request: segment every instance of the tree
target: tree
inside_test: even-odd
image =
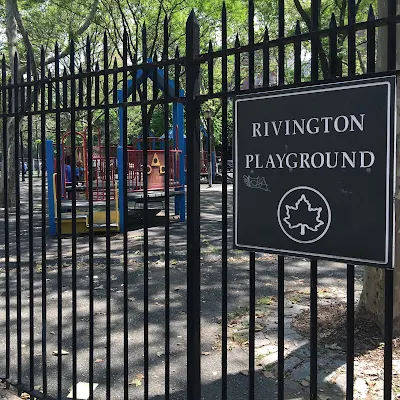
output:
[[[21,62],[21,55],[18,33],[22,38],[23,46],[26,54],[28,54],[31,62],[31,71],[27,72],[35,77],[38,77],[37,56],[40,52],[35,50],[20,13],[17,0],[5,0],[5,16],[8,57],[10,66],[9,75],[12,82],[19,82],[22,76],[28,69]],[[20,130],[20,122],[13,118],[9,118],[7,126],[7,154],[3,155],[3,162],[7,158],[8,172],[8,197],[7,201],[9,206],[14,206],[16,198],[15,196],[16,182],[16,176],[15,153],[20,151],[15,147],[15,132]],[[92,22],[96,14],[98,6],[100,0],[93,0],[89,13],[85,18],[83,23],[78,27],[76,31],[72,31],[72,20],[65,47],[61,53],[60,58],[66,57],[69,53],[69,46],[72,39],[77,38],[84,34]],[[38,2],[29,2],[23,3],[33,11],[38,8]],[[0,180],[0,200],[4,201],[3,191],[4,177],[2,176]],[[45,66],[54,62],[54,55],[45,60]],[[11,108],[12,112],[16,112],[14,102],[11,102]],[[40,74],[45,74],[47,71],[40,71]],[[35,94],[39,96],[39,89]],[[4,168],[3,166],[1,175],[3,175]],[[34,27],[37,23],[37,19],[33,25]]]

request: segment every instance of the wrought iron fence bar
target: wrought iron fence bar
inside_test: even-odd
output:
[[[301,43],[298,39],[294,44],[294,83],[297,83],[296,84],[301,82],[301,74],[302,70],[301,61]],[[296,32],[295,30],[296,35],[301,35],[299,19],[298,21],[297,19],[296,28]]]
[[[170,216],[170,198],[169,194],[170,186],[170,177],[169,126],[169,111],[168,94],[164,93],[164,100],[163,114],[164,124],[164,139],[165,175],[164,183],[165,199],[165,209],[164,232],[165,236],[164,241],[164,263],[165,287],[164,291],[165,311],[164,321],[165,327],[165,369],[164,373],[165,378],[164,387],[164,394],[165,400],[170,400]],[[169,40],[168,19],[166,15],[164,22],[163,39],[163,58],[168,58],[168,48]],[[168,66],[164,66],[164,88],[168,88],[169,82],[169,70]],[[175,134],[175,127],[172,125],[172,133]]]
[[[186,23],[186,52],[188,59],[186,66],[186,117],[187,139],[187,264],[187,399],[196,400],[201,400],[201,378],[200,355],[201,351],[200,332],[200,313],[201,305],[200,284],[201,280],[200,267],[200,163],[199,155],[200,141],[200,128],[199,124],[200,112],[200,104],[196,98],[200,89],[200,65],[193,59],[199,51],[199,25],[193,10]]]
[[[347,267],[347,315],[346,321],[347,325],[347,346],[346,369],[346,400],[353,400],[354,371],[354,302],[355,298],[354,293],[355,286],[354,285],[354,265],[349,264]]]
[[[72,194],[72,326],[72,392],[73,400],[76,400],[77,396],[77,274],[75,266],[76,266],[77,254],[77,243],[76,238],[77,232],[76,219],[77,215],[76,204],[76,176],[75,172],[76,164],[76,138],[75,134],[76,130],[76,119],[75,100],[76,94],[75,67],[75,45],[72,40],[70,50],[70,69],[72,78],[70,82],[71,112],[71,153],[70,164],[72,180],[72,186],[71,190]],[[78,83],[78,94],[80,93],[79,88],[79,80]]]
[[[338,62],[342,62],[337,58],[337,34],[336,29],[335,29],[337,25],[336,21],[335,16],[333,13],[330,22],[330,27],[332,28],[329,37],[329,61],[330,77],[334,79],[338,74]]]
[[[384,280],[384,297],[385,301],[384,310],[384,396],[384,400],[392,400],[392,373],[393,351],[393,346],[392,342],[393,336],[393,305],[394,297],[393,293],[394,283],[394,273],[393,269],[386,269],[384,272],[385,275]]]
[[[222,346],[221,363],[222,373],[221,388],[222,400],[228,400],[228,307],[228,225],[227,216],[228,210],[227,175],[228,133],[228,102],[225,95],[222,99],[222,191],[222,268],[221,272],[222,286],[221,306],[222,332]],[[227,12],[225,3],[223,3],[222,13],[221,17],[222,23],[222,48],[227,49]],[[227,56],[222,57],[222,89],[225,93],[228,87],[227,78]],[[240,60],[235,59],[235,81],[240,87]]]
[[[348,0],[348,23],[349,27],[348,32],[348,75],[351,76],[355,75],[356,71],[356,43],[355,30],[354,28],[356,20],[356,4],[355,0]]]
[[[270,53],[269,38],[269,34],[267,26],[265,29],[264,36],[263,46],[262,50],[263,54],[263,87],[268,87],[270,83]],[[235,90],[239,90],[239,87],[235,85]],[[240,58],[240,56],[238,53],[237,57]],[[241,46],[236,46],[239,47]]]
[[[111,225],[111,201],[110,197],[111,193],[110,169],[110,131],[109,126],[110,122],[109,103],[109,77],[107,73],[104,78],[104,101],[105,105],[104,114],[104,126],[105,148],[106,170],[106,245],[106,331],[106,398],[111,399],[111,336],[112,332],[111,317]],[[105,31],[103,42],[103,57],[104,67],[108,66],[109,59],[108,50],[108,37]],[[113,190],[117,191],[119,188],[114,187]]]
[[[210,55],[208,62],[207,61],[208,67],[208,93],[213,93],[214,87],[214,61],[212,57],[213,49],[212,41],[210,39],[209,44],[208,51]]]
[[[124,297],[124,338],[123,342],[124,354],[124,374],[124,399],[129,400],[129,312],[128,273],[128,246],[127,223],[127,215],[128,211],[127,198],[127,182],[128,184],[127,176],[129,172],[128,156],[127,151],[127,131],[128,127],[127,108],[124,104],[122,107],[122,124],[123,130],[122,137],[123,167],[122,169],[123,193],[121,193],[123,197],[123,257]],[[128,39],[126,30],[124,30],[123,37],[123,65],[124,67],[122,84],[123,88],[122,92],[124,102],[128,97],[128,71],[127,67],[128,47]]]
[[[317,400],[317,374],[318,356],[317,352],[318,338],[317,302],[318,295],[317,290],[317,260],[312,260],[311,263],[310,286],[310,400]]]
[[[375,27],[368,27],[367,32],[367,72],[372,73],[376,72],[375,71],[375,41],[376,31]],[[372,6],[371,4],[369,9],[368,16],[368,21],[375,20],[375,18],[374,12]]]
[[[5,285],[6,289],[5,293],[6,299],[5,309],[6,332],[6,343],[5,370],[6,378],[10,377],[11,346],[10,327],[10,285],[9,262],[9,216],[8,193],[8,157],[6,157],[9,142],[8,137],[8,119],[4,115],[2,118],[2,141],[3,161],[2,165],[3,173],[3,191],[4,213],[4,238],[5,260]],[[1,83],[2,93],[2,107],[3,111],[7,111],[7,94],[8,96],[8,108],[11,108],[10,93],[10,89],[7,90],[6,83],[7,79],[5,58],[3,55],[2,62],[2,79]]]
[[[61,139],[61,114],[58,106],[60,103],[60,81],[56,80],[56,126],[56,202],[57,224],[57,266],[58,280],[57,284],[58,290],[58,321],[57,326],[58,330],[57,339],[57,349],[58,353],[57,368],[57,388],[58,398],[61,398],[63,389],[63,371],[62,354],[63,332],[63,276],[63,265],[62,258],[63,254],[62,247],[62,214],[61,206],[62,188],[63,184],[62,179],[63,174],[65,174],[65,169],[62,174],[61,166],[65,164],[63,159],[62,161]],[[56,43],[55,50],[55,78],[59,77],[60,72],[59,67],[59,49]],[[64,101],[67,102],[67,85],[63,84],[63,93]]]
[[[249,76],[248,74],[249,84],[249,88],[252,89],[254,88],[255,73],[254,68],[255,70],[254,49],[254,0],[249,0],[248,3],[248,43],[249,45],[248,60]]]
[[[89,209],[88,217],[89,229],[89,312],[89,394],[90,398],[93,398],[94,385],[94,221],[93,198],[93,116],[90,109],[87,114],[87,141],[88,174],[88,183]],[[86,70],[89,72],[86,80],[86,104],[90,107],[92,103],[92,80],[90,72],[92,72],[91,57],[91,44],[88,36],[86,43]],[[95,85],[95,98],[98,98],[98,86]],[[77,165],[78,170],[77,171],[80,175],[80,165]],[[96,166],[96,175],[100,173],[100,172]],[[100,152],[100,143],[98,143],[99,149]]]
[[[27,138],[28,148],[28,194],[29,198],[28,203],[28,213],[29,255],[29,374],[30,376],[29,381],[30,389],[34,389],[35,376],[34,347],[35,349],[34,326],[34,251],[33,242],[34,236],[33,229],[34,225],[33,218],[33,167],[32,144],[33,140],[32,129],[32,116],[28,116],[27,121],[27,126],[28,134]],[[27,59],[27,83],[31,83],[31,55],[28,50]],[[29,111],[32,107],[32,90],[29,86],[26,93],[27,100],[26,104]]]
[[[397,5],[398,2],[395,0],[389,0],[387,4],[388,4],[388,26],[387,49],[387,71],[391,71],[396,69],[397,52],[396,50],[397,46],[396,44],[397,40],[396,36],[397,26],[395,19],[396,19]]]
[[[284,84],[285,79],[285,69],[284,71],[285,63],[285,51],[284,44],[281,39],[284,38],[285,17],[284,0],[278,0],[278,36],[279,40],[278,51],[278,79],[280,85]]]
[[[14,109],[17,114],[14,121],[14,145],[15,191],[15,210],[16,262],[16,278],[17,322],[17,366],[18,384],[22,384],[22,309],[21,286],[21,240],[20,236],[21,230],[21,221],[20,198],[21,191],[20,188],[20,174],[21,166],[19,158],[20,142],[19,144],[20,134],[20,113],[23,112],[24,102],[24,90],[19,93],[19,89],[16,85],[14,88]],[[14,79],[18,80],[19,57],[16,52],[14,59]]]
[[[249,343],[249,397],[248,395],[249,400],[255,400],[255,312],[256,314],[255,305],[256,288],[255,281],[255,264],[256,264],[254,252],[250,252],[249,265],[250,263],[249,274],[250,281],[249,294],[249,339],[248,337]]]
[[[45,146],[46,136],[46,124],[45,101],[45,80],[42,72],[40,83],[40,101],[41,105],[40,124],[41,152],[42,165],[41,178],[41,206],[42,204],[41,213],[41,253],[42,275],[42,347],[42,368],[43,392],[46,396],[48,392],[47,353],[47,268],[46,245],[46,208],[47,204],[46,197],[46,150]],[[41,71],[45,71],[45,52],[42,45],[41,52]]]
[[[144,399],[148,400],[149,396],[149,331],[148,327],[149,321],[149,260],[148,256],[149,248],[149,242],[148,231],[149,227],[148,208],[148,176],[147,172],[148,158],[148,148],[149,126],[147,106],[142,105],[141,111],[142,113],[143,137],[143,202],[144,208],[143,213],[143,248],[144,252],[143,256],[144,268],[144,347]],[[148,49],[147,46],[147,30],[145,25],[142,32],[142,49],[143,59],[147,60]],[[147,78],[143,82],[143,89],[142,87],[143,98],[148,98],[148,87]],[[146,76],[151,69],[150,64],[145,63],[143,66],[143,74]]]
[[[234,60],[235,58],[234,65],[235,87],[235,90],[238,91],[240,90],[241,82],[241,77],[240,68],[241,66],[240,55],[239,53],[235,53]],[[236,36],[235,47],[240,47],[239,37],[238,35]]]
[[[284,276],[285,272],[284,267],[285,261],[284,256],[278,256],[278,400],[284,400],[284,339],[285,335],[284,320],[284,303],[285,299],[284,284]]]

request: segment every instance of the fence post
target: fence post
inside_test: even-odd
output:
[[[200,105],[196,97],[200,92],[200,67],[194,58],[200,52],[199,37],[199,25],[193,9],[186,23],[186,96],[187,160],[187,338],[187,398],[191,400],[201,400],[201,376],[200,357],[201,351],[200,332],[200,206]]]

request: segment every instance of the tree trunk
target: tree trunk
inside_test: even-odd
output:
[[[397,100],[397,108],[396,112],[397,120],[397,130],[396,134],[397,150],[396,159],[397,163],[396,178],[397,182],[395,190],[395,205],[396,213],[395,224],[396,228],[395,245],[396,253],[394,267],[394,336],[400,335],[400,184],[400,126],[398,121],[400,121],[400,88],[398,85],[396,94]],[[371,314],[382,330],[384,326],[384,305],[385,301],[384,294],[384,270],[370,267],[365,267],[364,274],[363,289],[360,300],[360,308]],[[377,38],[377,71],[385,71],[387,67],[387,29],[379,28]],[[387,16],[387,0],[378,0],[378,17],[382,17]],[[398,26],[397,31],[397,68],[400,68],[400,31]]]
[[[7,134],[4,138],[4,131],[1,136],[2,142],[7,139],[8,147],[7,155],[3,155],[3,163],[0,182],[0,203],[4,206],[5,202],[4,193],[4,165],[6,158],[7,160],[8,173],[6,178],[8,183],[8,206],[15,206],[16,200],[15,196],[16,180],[20,178],[15,175],[15,152],[19,150],[15,148],[15,118],[10,118],[7,124]],[[17,0],[5,0],[6,20],[6,33],[8,45],[9,62],[10,62],[12,81],[14,82],[18,80],[18,72],[15,77],[14,68],[15,55],[17,55],[17,63],[19,58],[18,55],[17,45],[18,41],[16,19],[15,21],[14,12]],[[13,100],[11,106],[13,113],[15,110],[15,106]]]

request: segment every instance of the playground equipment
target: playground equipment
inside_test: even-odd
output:
[[[139,138],[131,145],[127,146],[127,163],[123,164],[123,139],[125,134],[123,128],[124,108],[119,106],[119,128],[120,138],[118,146],[109,146],[110,177],[106,177],[106,165],[105,148],[102,143],[100,129],[97,130],[97,135],[93,134],[92,155],[92,165],[88,165],[88,153],[87,132],[68,132],[63,135],[60,148],[61,194],[61,234],[71,234],[73,221],[71,194],[72,190],[71,167],[71,151],[70,138],[74,133],[76,142],[75,151],[76,166],[79,168],[76,189],[76,233],[84,233],[89,231],[89,178],[88,169],[92,167],[93,219],[93,228],[95,232],[106,232],[106,197],[110,198],[110,231],[124,232],[126,228],[124,224],[125,200],[124,194],[126,189],[128,215],[140,214],[144,208],[143,165],[147,165],[146,169],[148,186],[147,200],[149,213],[155,215],[164,208],[166,198],[165,187],[165,179],[169,180],[169,197],[175,197],[175,214],[180,216],[180,221],[185,221],[185,161],[183,119],[183,103],[173,103],[173,133],[171,140],[160,138],[148,137],[147,146],[147,160],[144,161],[143,138]],[[55,152],[56,148],[51,140],[46,140],[46,161],[48,180],[49,220],[50,234],[57,235],[57,170]],[[175,93],[174,81],[169,80],[168,87],[164,88],[164,71],[160,69],[146,71],[138,70],[135,81],[138,88],[145,79],[151,79],[168,96],[173,97]],[[124,98],[122,89],[118,91],[118,104],[127,101],[135,89],[132,79],[128,83],[127,98]],[[164,145],[169,145],[169,177],[166,176]],[[124,188],[124,175],[126,175],[127,189]],[[184,90],[179,90],[179,96],[184,97]],[[106,190],[108,180],[110,184],[110,191]]]

